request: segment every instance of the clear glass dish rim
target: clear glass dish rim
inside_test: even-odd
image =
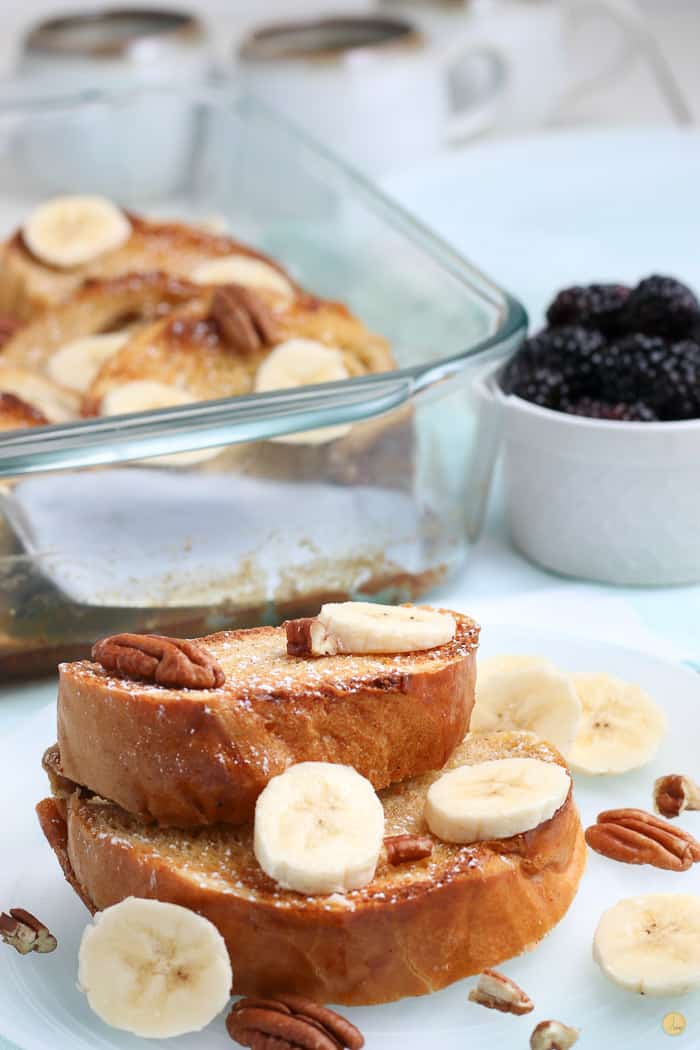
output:
[[[103,417],[3,434],[0,440],[0,478],[50,470],[124,462],[131,459],[241,443],[339,423],[353,423],[395,408],[427,389],[459,373],[469,361],[483,353],[514,342],[527,328],[528,316],[521,302],[482,272],[359,171],[260,99],[242,93],[222,75],[182,83],[168,80],[141,82],[116,88],[75,89],[58,94],[39,87],[42,78],[3,79],[0,117],[37,116],[83,109],[91,105],[118,105],[135,99],[162,94],[196,102],[246,108],[277,125],[285,133],[300,142],[346,181],[354,197],[468,289],[474,298],[498,312],[496,330],[473,345],[443,359],[398,370],[297,389],[241,396],[121,416]]]

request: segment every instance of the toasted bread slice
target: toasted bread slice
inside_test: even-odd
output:
[[[157,271],[145,273],[131,273],[112,278],[91,278],[66,301],[41,314],[33,321],[23,326],[5,344],[1,360],[23,367],[43,371],[51,355],[59,348],[75,340],[141,323],[151,322],[170,312],[177,305],[206,296],[207,292],[200,286],[162,272]]]
[[[277,262],[227,236],[214,233],[201,227],[175,222],[151,221],[130,213],[131,235],[124,244],[84,265],[65,270],[52,267],[35,258],[27,248],[19,230],[0,249],[0,310],[24,320],[33,318],[41,311],[65,300],[90,277],[108,278],[130,273],[159,271],[187,279],[202,262],[234,254],[241,254],[264,260],[289,279],[285,271]]]
[[[177,903],[197,911],[214,922],[226,940],[233,967],[235,992],[262,995],[293,991],[325,1003],[370,1004],[428,993],[508,959],[535,945],[564,915],[574,897],[585,863],[585,841],[571,793],[553,817],[529,832],[506,839],[457,847],[434,838],[432,856],[392,867],[382,858],[372,882],[362,889],[328,897],[308,896],[283,890],[260,869],[253,852],[251,827],[182,832],[146,826],[110,803],[73,794],[68,801],[45,800],[37,807],[41,824],[70,881],[94,909],[102,909],[132,895]],[[565,765],[552,747],[523,732],[469,735],[446,764],[450,767],[492,759],[529,756]],[[382,792],[386,834],[428,833],[423,817],[427,789],[440,773],[430,773]]]
[[[240,353],[229,346],[216,321],[210,314],[211,291],[204,302],[197,301],[185,306],[141,331],[104,364],[85,396],[82,413],[87,416],[99,414],[102,400],[107,392],[134,380],[150,379],[180,387],[196,399],[204,400],[242,395],[252,391],[256,372],[272,347]],[[390,370],[396,366],[386,340],[372,333],[341,304],[305,296],[292,300],[284,299],[272,292],[258,290],[256,294],[270,312],[275,328],[274,346],[294,337],[314,339],[341,350],[346,368],[351,376]]]
[[[224,686],[214,690],[175,690],[137,681],[116,678],[98,664],[85,661],[61,665],[58,700],[58,739],[64,776],[143,818],[182,827],[223,822],[240,823],[252,819],[255,801],[267,782],[291,764],[305,759],[350,764],[379,788],[443,765],[466,731],[474,697],[475,657],[479,628],[469,618],[455,613],[457,634],[451,643],[425,652],[383,656],[342,655],[318,659],[287,656],[285,629],[266,627],[218,633],[198,640],[218,661],[227,677]]]

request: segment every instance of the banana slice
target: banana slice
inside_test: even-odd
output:
[[[556,672],[556,667],[544,657],[527,654],[498,654],[498,655],[479,661],[477,678],[479,684],[494,675],[532,669],[545,669]]]
[[[508,671],[487,676],[485,680],[478,677],[477,696],[470,723],[470,731],[477,732],[500,730],[528,730],[554,745],[563,755],[567,755],[574,741],[581,714],[581,704],[569,678],[555,670],[539,667],[529,669]]]
[[[343,380],[350,376],[339,350],[313,340],[294,338],[277,345],[261,364],[255,376],[254,386],[255,392],[263,392]],[[318,444],[338,439],[351,429],[346,423],[292,434],[284,435],[271,439],[283,443]]]
[[[624,899],[604,912],[594,935],[593,957],[608,978],[622,987],[643,995],[660,996],[679,996],[700,986],[700,897],[690,894],[668,893],[647,895]]]
[[[131,235],[131,225],[122,211],[107,198],[81,195],[56,197],[41,204],[30,214],[22,229],[23,238],[30,251],[43,262],[62,268],[71,268],[85,264],[122,245]]]
[[[430,786],[426,797],[425,818],[431,831],[445,842],[464,844],[485,840],[505,838],[527,831],[550,819],[565,801],[572,784],[567,770],[554,763],[531,758],[508,758],[459,767],[444,774]]]
[[[242,254],[235,254],[202,262],[191,272],[191,278],[196,284],[213,285],[234,283],[248,287],[269,289],[287,298],[293,298],[295,293],[291,282],[277,269],[263,260]]]
[[[98,914],[84,932],[79,951],[79,983],[93,1011],[109,1025],[148,1038],[164,1038],[201,1030],[224,1009],[229,999],[232,982],[231,964],[223,937],[209,920],[181,906],[154,900],[130,897]]]
[[[323,604],[316,619],[322,625],[335,653],[397,653],[427,650],[446,644],[454,638],[457,624],[451,615],[434,610],[417,607],[395,607],[366,602],[346,602]]]
[[[574,744],[569,756],[572,767],[587,774],[617,774],[641,767],[653,759],[666,731],[666,715],[640,687],[604,673],[577,673],[570,677],[582,704],[582,716]]]
[[[61,423],[77,418],[79,411],[79,399],[74,392],[59,386],[48,379],[25,369],[0,365],[0,391],[13,394],[29,404],[37,407],[51,423]]]
[[[128,342],[132,332],[127,330],[90,336],[78,339],[64,345],[54,352],[48,360],[46,370],[50,378],[64,386],[82,393],[90,387],[102,365]]]
[[[349,766],[318,762],[304,762],[292,766],[269,782],[257,800],[255,813],[254,852],[263,870],[283,887],[305,894],[322,894],[341,893],[367,885],[373,878],[384,837],[384,811],[371,783]]]
[[[101,415],[119,415],[195,403],[196,399],[188,393],[175,385],[153,380],[132,380],[111,389],[104,395],[101,404]],[[167,455],[152,457],[146,461],[148,465],[175,466],[182,467],[202,462],[218,455],[220,448],[208,448]]]

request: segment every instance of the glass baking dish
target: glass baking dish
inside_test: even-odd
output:
[[[343,300],[368,326],[389,338],[398,370],[309,387],[7,433],[0,439],[0,679],[52,671],[57,660],[85,654],[95,637],[122,629],[194,636],[232,625],[252,625],[316,611],[322,601],[355,598],[395,601],[419,598],[460,567],[479,530],[497,443],[499,419],[475,391],[474,378],[512,352],[526,331],[526,314],[520,305],[361,177],[261,103],[235,94],[225,82],[192,87],[146,86],[55,97],[19,84],[5,85],[0,111],[0,221],[7,232],[42,198],[64,192],[99,192],[142,214],[222,223],[232,234],[277,257],[300,283],[321,296]],[[332,424],[339,437],[320,445],[284,442],[284,436]],[[207,448],[220,451],[198,464],[172,455]]]

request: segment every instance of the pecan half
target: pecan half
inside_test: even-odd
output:
[[[24,909],[18,908],[11,908],[8,913],[0,913],[0,936],[4,942],[12,946],[22,955],[35,951],[42,954],[54,951],[57,946],[56,938],[41,921]]]
[[[607,857],[624,863],[647,864],[667,870],[684,871],[700,860],[700,844],[694,837],[657,816],[638,809],[624,809],[605,811],[599,814],[597,822],[586,830],[585,837],[589,846],[597,852]]]
[[[689,777],[678,775],[666,775],[656,780],[654,786],[654,804],[656,811],[666,818],[673,818],[678,816],[685,810],[700,810],[700,788]]]
[[[578,1041],[579,1031],[556,1020],[545,1020],[536,1025],[530,1037],[530,1050],[569,1050]]]
[[[236,284],[229,284],[216,289],[211,300],[210,315],[215,322],[224,341],[233,349],[245,354],[252,353],[276,342],[277,330],[273,315],[262,300],[252,289]]]
[[[518,1015],[522,1015],[530,1012],[534,1009],[534,1005],[523,989],[510,979],[496,970],[487,969],[479,975],[477,986],[469,992],[469,1000],[489,1008]]]
[[[433,840],[428,836],[423,836],[408,834],[402,834],[384,838],[384,845],[387,856],[387,860],[390,865],[396,866],[406,862],[422,859],[431,855],[433,848]]]
[[[254,1050],[360,1050],[364,1045],[364,1038],[357,1028],[338,1014],[306,998],[293,994],[281,994],[270,999],[251,997],[243,998],[234,1005],[227,1019],[227,1030],[233,1040]]]
[[[335,655],[339,652],[339,645],[337,640],[316,617],[306,617],[284,622],[287,640],[287,654],[293,656],[312,656]]]
[[[212,655],[205,649],[192,641],[155,635],[144,635],[124,633],[108,637],[97,642],[92,648],[92,659],[101,664],[104,669],[126,677],[140,679],[175,688],[207,689],[222,686],[225,680],[224,672]]]

